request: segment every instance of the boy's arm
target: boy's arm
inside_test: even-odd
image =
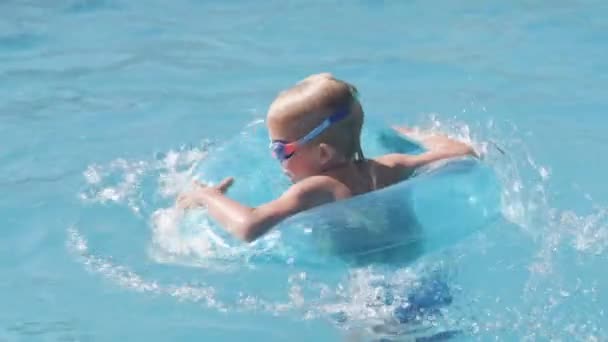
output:
[[[469,155],[476,157],[478,156],[472,147],[462,142],[449,138],[444,135],[432,135],[419,140],[423,146],[427,151],[418,155],[396,154],[392,154],[387,157],[396,165],[404,168],[409,172],[413,172],[417,168],[439,160]],[[409,137],[412,131],[408,129],[400,127],[393,127],[397,132]]]
[[[232,183],[232,178],[227,178],[216,187],[209,187],[199,184],[196,190],[181,196],[178,200],[179,207],[189,207],[206,206],[210,215],[226,230],[239,239],[250,242],[258,238],[284,219],[299,212],[333,200],[333,195],[319,179],[312,179],[303,181],[294,185],[279,198],[255,208],[249,207],[227,197],[224,193]]]

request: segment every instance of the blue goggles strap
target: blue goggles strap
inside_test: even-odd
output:
[[[327,118],[318,126],[310,132],[296,142],[299,144],[303,144],[309,142],[320,134],[326,129],[333,124],[345,118],[348,115],[349,111],[348,105],[331,116]]]

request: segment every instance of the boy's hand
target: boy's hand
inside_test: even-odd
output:
[[[479,156],[471,146],[458,140],[452,139],[442,134],[425,134],[422,132],[403,126],[393,126],[392,128],[397,132],[411,139],[419,142],[427,149],[431,151],[441,151],[450,155],[459,156],[470,155],[478,158]]]
[[[463,142],[453,139],[449,138],[444,135],[433,135],[423,140],[423,145],[431,150],[436,150],[445,152],[455,156],[464,156],[469,155],[474,157],[479,158],[479,156],[473,148],[469,145]]]
[[[205,205],[205,200],[209,195],[216,194],[224,194],[233,183],[235,179],[231,177],[227,177],[218,184],[214,186],[209,186],[198,181],[194,181],[194,189],[188,192],[186,192],[178,196],[177,203],[178,208],[187,209],[203,206]]]
[[[406,126],[395,126],[397,125],[391,126],[391,128],[398,133],[411,139],[417,141],[421,140],[422,136],[418,130],[413,129]]]

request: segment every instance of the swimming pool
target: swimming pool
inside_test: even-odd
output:
[[[0,251],[0,340],[223,340],[324,340],[398,338],[423,338],[455,330],[461,339],[540,340],[604,340],[608,337],[606,312],[608,281],[601,273],[607,257],[608,225],[606,210],[608,164],[604,159],[608,76],[608,4],[598,1],[535,3],[523,1],[490,4],[485,2],[447,3],[380,1],[275,1],[267,2],[149,1],[139,4],[120,0],[3,1],[0,5],[0,216],[2,223]],[[175,194],[188,180],[193,166],[203,162],[209,149],[239,134],[246,126],[264,117],[266,108],[277,92],[308,74],[327,70],[359,86],[367,116],[386,122],[437,128],[474,142],[478,147],[497,145],[507,153],[489,153],[487,161],[502,182],[502,219],[461,243],[424,256],[410,266],[388,271],[379,266],[299,268],[288,263],[265,269],[265,253],[252,253],[239,245],[218,256],[205,240],[185,239],[173,230],[170,209]],[[390,298],[414,287],[428,272],[438,272],[451,289],[452,303],[441,308],[441,315],[418,324],[387,324]]]

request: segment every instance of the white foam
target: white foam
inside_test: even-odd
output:
[[[579,216],[571,211],[562,212],[560,219],[560,224],[564,226],[573,237],[571,244],[578,251],[598,255],[604,254],[608,247],[608,208],[601,208],[592,214]]]
[[[148,163],[141,161],[128,161],[120,158],[111,162],[108,166],[92,165],[88,166],[83,174],[88,186],[79,196],[83,200],[94,203],[96,202],[104,204],[108,202],[112,202],[121,204],[125,202],[133,212],[138,214],[143,204],[144,204],[138,195],[142,177],[148,169]]]
[[[199,286],[168,284],[170,285],[162,285],[155,281],[149,281],[125,266],[118,265],[106,259],[94,255],[89,251],[88,244],[84,236],[82,236],[76,227],[70,227],[67,231],[68,236],[67,245],[68,248],[86,268],[90,272],[96,273],[122,287],[133,290],[137,292],[169,295],[178,299],[196,302],[203,302],[210,308],[214,308],[222,311],[226,311],[226,306],[216,298],[215,290],[203,284]]]
[[[196,215],[202,221],[195,227],[184,227],[184,221],[185,215],[184,211],[174,208],[157,209],[153,215],[151,224],[152,226],[152,245],[149,250],[151,258],[160,263],[174,263],[200,266],[209,265],[205,261],[218,255],[218,248],[229,250],[229,245],[216,235],[211,232],[209,223],[205,221],[203,215]],[[195,228],[199,229],[192,231]]]

